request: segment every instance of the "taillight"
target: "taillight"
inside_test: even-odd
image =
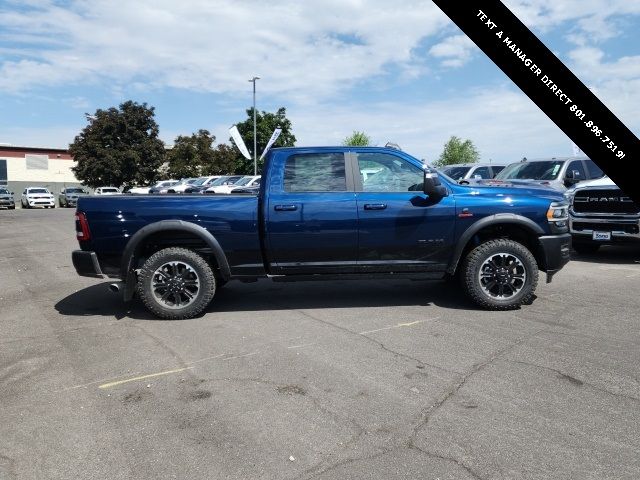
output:
[[[89,226],[85,213],[81,212],[77,212],[75,216],[76,229],[77,235],[77,239],[83,241],[88,241],[91,237],[90,233]]]

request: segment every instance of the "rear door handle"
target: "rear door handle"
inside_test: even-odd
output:
[[[364,204],[364,209],[367,210],[383,210],[387,208],[387,205],[382,203],[378,203],[374,204]]]
[[[297,210],[297,205],[287,204],[285,205],[275,205],[274,208],[275,211],[293,211]]]

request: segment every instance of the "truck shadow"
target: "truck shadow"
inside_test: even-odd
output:
[[[640,265],[640,245],[606,245],[601,247],[596,253],[580,254],[574,251],[571,252],[571,261],[587,263],[612,264],[623,265]]]
[[[477,309],[465,296],[456,283],[450,282],[394,280],[321,281],[293,283],[275,283],[268,280],[261,280],[255,283],[247,284],[231,282],[217,292],[213,302],[201,316],[210,313],[253,311],[267,311],[330,308],[336,309],[343,308],[413,306],[473,310]],[[67,316],[106,316],[121,319],[126,317],[147,320],[158,320],[145,310],[138,298],[128,303],[123,302],[120,296],[109,292],[108,283],[101,283],[78,291],[64,298],[55,304],[55,309],[61,314]]]

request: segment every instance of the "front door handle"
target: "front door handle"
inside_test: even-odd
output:
[[[285,205],[275,205],[274,208],[275,211],[293,211],[297,210],[297,205],[287,204]]]
[[[378,203],[374,204],[364,204],[364,209],[367,210],[383,210],[387,208],[387,205],[382,203]]]

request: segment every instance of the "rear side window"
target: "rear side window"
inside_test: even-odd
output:
[[[585,161],[586,164],[589,172],[590,178],[595,179],[603,177],[605,175],[603,171],[591,160],[590,159]]]
[[[342,192],[347,190],[346,185],[345,158],[343,153],[325,153],[321,154],[310,154],[292,155],[286,161],[284,177],[284,190],[287,192]]]

